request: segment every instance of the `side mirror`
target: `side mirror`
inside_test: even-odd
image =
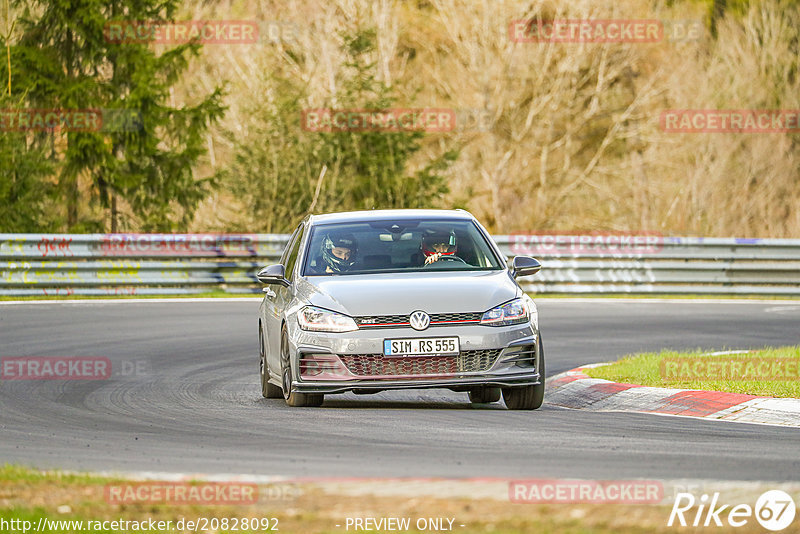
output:
[[[281,264],[276,264],[274,265],[270,265],[263,268],[257,273],[256,277],[261,283],[268,284],[278,284],[287,287],[291,284],[285,277],[285,267]]]
[[[541,263],[534,258],[526,256],[515,256],[511,263],[511,275],[515,278],[522,276],[526,276],[533,275],[539,272],[541,268]]]

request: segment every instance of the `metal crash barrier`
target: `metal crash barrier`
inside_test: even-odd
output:
[[[255,293],[260,291],[255,274],[265,264],[277,262],[288,239],[288,235],[249,234],[0,234],[0,295],[24,296],[31,295],[154,295],[195,294],[218,290],[234,293]]]
[[[197,294],[220,290],[236,294],[259,293],[261,288],[254,274],[265,265],[277,262],[288,238],[285,234],[0,234],[0,296],[67,295],[152,295]],[[523,280],[523,287],[534,293],[599,294],[612,293],[660,294],[779,295],[800,295],[800,240],[719,238],[665,237],[653,234],[531,235],[516,234],[493,237],[506,255],[534,255],[544,266],[538,275]]]

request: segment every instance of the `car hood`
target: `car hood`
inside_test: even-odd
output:
[[[521,295],[520,289],[507,271],[503,271],[385,273],[362,275],[316,276],[300,279],[297,285],[298,297],[311,304],[349,315],[384,315],[409,314],[418,309],[429,313],[472,312],[485,311]]]

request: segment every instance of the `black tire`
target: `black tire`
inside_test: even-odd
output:
[[[491,403],[499,401],[501,397],[501,388],[497,387],[482,387],[478,388],[474,388],[468,392],[470,402],[474,404]]]
[[[543,403],[545,386],[545,358],[543,344],[540,335],[539,340],[539,364],[540,384],[536,385],[513,388],[506,388],[502,390],[503,398],[508,409],[513,410],[534,410],[540,408]]]
[[[320,406],[324,400],[324,394],[312,394],[292,392],[291,387],[293,380],[291,367],[289,359],[289,352],[288,335],[284,326],[281,335],[281,347],[282,395],[288,405],[292,407],[313,407]]]
[[[266,398],[273,399],[283,398],[282,389],[268,381],[269,374],[269,370],[266,358],[266,351],[265,342],[261,325],[259,323],[260,367],[260,378],[261,382],[262,396]]]

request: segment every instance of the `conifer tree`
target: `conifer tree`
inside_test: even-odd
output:
[[[151,24],[174,20],[178,0],[16,0],[19,39],[11,47],[11,76],[15,92],[24,96],[26,107],[32,109],[99,110],[103,126],[97,131],[57,130],[34,133],[33,149],[40,150],[50,147],[49,158],[57,170],[58,195],[65,207],[65,231],[89,231],[118,230],[117,198],[129,205],[135,219],[122,225],[145,231],[167,231],[185,227],[198,203],[207,193],[217,177],[196,178],[194,168],[205,151],[203,140],[209,126],[223,115],[221,87],[184,106],[172,107],[168,104],[171,88],[179,81],[191,58],[200,52],[198,43],[180,44],[158,53],[151,42],[115,42],[107,37],[106,28],[115,21],[146,21]],[[81,198],[78,183],[89,183],[89,197]],[[9,73],[3,67],[3,80]]]

